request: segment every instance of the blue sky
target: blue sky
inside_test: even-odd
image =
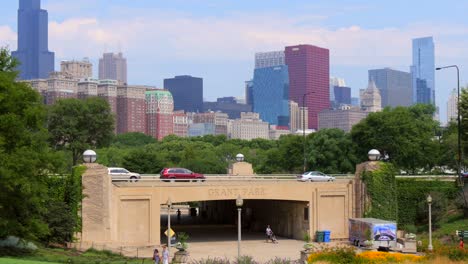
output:
[[[42,7],[49,11],[49,49],[56,52],[56,69],[61,60],[88,57],[93,62],[97,76],[97,60],[104,51],[122,51],[128,59],[128,79],[131,84],[144,84],[162,87],[164,78],[187,74],[204,78],[204,96],[208,101],[223,96],[243,96],[244,82],[252,77],[254,53],[260,51],[282,50],[285,45],[310,44],[330,49],[331,61],[330,69],[331,75],[343,78],[353,90],[353,95],[357,95],[359,89],[367,87],[367,70],[384,67],[408,71],[411,63],[411,38],[433,35],[436,47],[436,65],[459,64],[462,87],[467,83],[468,50],[468,1],[419,1],[371,1],[249,0],[173,0],[169,1],[151,0],[84,0],[76,1],[42,0]],[[16,49],[16,21],[18,1],[3,1],[0,13],[0,45]],[[441,119],[445,120],[447,99],[450,90],[456,86],[456,74],[453,70],[436,71],[436,101],[440,109]]]

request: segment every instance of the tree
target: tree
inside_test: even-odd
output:
[[[51,137],[51,142],[54,147],[60,149],[66,149],[71,151],[73,164],[76,165],[84,150],[88,148],[94,148],[103,147],[109,145],[113,135],[114,121],[110,108],[107,102],[100,98],[96,97],[92,97],[85,100],[71,99],[64,99],[57,101],[54,105],[50,107],[48,115],[48,126]]]
[[[144,146],[148,144],[156,143],[158,141],[153,137],[140,132],[129,132],[131,133],[126,133],[115,136],[112,143],[113,146],[126,147],[140,147]]]
[[[461,126],[461,135],[463,150],[464,156],[464,163],[466,167],[468,164],[468,88],[463,88],[462,91],[460,98],[460,104]]]
[[[436,141],[434,136],[438,123],[432,119],[435,108],[433,105],[424,105],[420,104],[408,107],[385,108],[382,112],[372,113],[366,118],[352,128],[351,135],[353,141],[357,147],[357,155],[360,160],[366,160],[367,152],[371,149],[378,149],[382,153],[388,154],[393,163],[400,168],[415,173],[417,169],[430,167],[434,162],[436,154]]]
[[[18,63],[10,55],[8,50],[0,47],[0,191],[0,238],[12,235],[24,238],[37,239],[44,237],[48,232],[47,224],[43,220],[42,216],[46,211],[47,189],[46,180],[48,171],[52,169],[50,165],[50,151],[47,144],[47,132],[45,128],[46,113],[41,101],[40,95],[24,82],[15,82],[18,73],[14,70]]]
[[[349,173],[354,172],[357,159],[355,156],[355,146],[351,139],[351,137],[343,131],[339,129],[324,129],[308,136],[308,158],[307,156],[308,163],[308,167],[314,170],[319,170],[328,173]]]

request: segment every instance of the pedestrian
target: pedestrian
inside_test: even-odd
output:
[[[163,245],[163,249],[162,256],[163,264],[169,264],[169,253],[168,249],[166,245]]]
[[[181,212],[179,208],[177,211],[177,219],[178,223],[180,223],[181,217]]]
[[[158,249],[156,249],[158,248],[154,249],[153,256],[154,264],[159,264],[160,262],[160,257]]]
[[[266,232],[267,241],[271,239],[272,233],[273,233],[271,227],[270,229],[270,225],[267,225]]]
[[[464,247],[464,242],[463,238],[460,238],[459,246],[461,250],[462,249],[463,251]]]

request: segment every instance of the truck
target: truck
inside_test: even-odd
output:
[[[353,243],[353,245],[358,246],[363,246],[363,245],[377,249],[384,249],[388,250],[391,248],[396,248],[397,242],[397,226],[396,222],[373,218],[349,218],[349,241]]]

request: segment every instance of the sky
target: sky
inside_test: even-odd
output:
[[[42,8],[49,11],[49,50],[55,51],[55,69],[59,69],[61,60],[89,58],[94,65],[94,74],[97,78],[98,60],[102,53],[122,51],[127,59],[129,84],[151,85],[162,88],[164,78],[170,78],[176,75],[190,75],[204,78],[204,99],[211,101],[224,96],[244,96],[244,82],[253,77],[254,59],[255,52],[283,50],[286,45],[309,44],[330,49],[330,75],[345,79],[347,86],[352,87],[352,95],[357,97],[359,89],[367,88],[367,70],[388,67],[409,72],[409,67],[412,63],[411,50],[411,39],[433,35],[435,44],[436,66],[459,65],[461,87],[468,83],[468,0],[435,1],[431,0],[394,1],[274,0],[82,0],[78,1],[62,0],[42,0]],[[2,1],[0,12],[0,46],[8,46],[12,51],[17,49],[17,18],[18,0]],[[441,121],[446,121],[446,104],[449,94],[456,85],[456,73],[453,68],[436,72],[436,103],[440,108]]]

